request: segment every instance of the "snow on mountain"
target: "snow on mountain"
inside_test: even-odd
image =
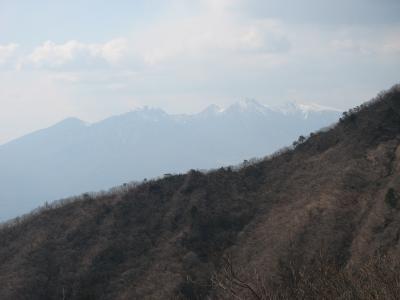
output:
[[[255,100],[251,99],[247,99],[235,103],[222,111],[227,113],[231,112],[240,113],[244,113],[265,114],[263,115],[270,113],[271,111],[270,107],[269,107],[265,105],[261,104]]]
[[[257,101],[253,99],[244,99],[246,100],[239,101],[227,107],[223,108],[219,106],[215,105],[211,105],[199,113],[198,115],[205,116],[215,116],[219,114],[240,113],[251,113],[267,115],[271,115],[271,113],[275,113],[287,115],[293,115],[300,114],[306,117],[311,113],[326,112],[333,112],[338,113],[343,111],[339,109],[321,105],[313,103],[306,103],[308,104],[293,102],[288,102],[283,105],[279,106],[275,106],[262,104]]]
[[[287,115],[299,114],[300,112],[306,119],[311,113],[315,113],[332,112],[339,113],[343,110],[338,109],[313,103],[308,103],[306,104],[294,102],[288,102],[283,105],[275,108],[273,108],[277,111],[279,111],[284,114]]]
[[[121,115],[112,117],[96,123],[88,124],[76,118],[69,118],[49,128],[40,130],[0,146],[0,181],[2,185],[0,192],[0,220],[7,219],[34,208],[45,201],[49,201],[76,194],[104,189],[129,181],[158,176],[165,173],[184,172],[193,168],[204,169],[239,163],[245,159],[263,156],[289,144],[299,136],[329,125],[339,118],[339,110],[312,105],[289,104],[282,108],[263,105],[254,100],[244,100],[223,108],[213,105],[196,114],[171,115],[158,108],[142,107]]]

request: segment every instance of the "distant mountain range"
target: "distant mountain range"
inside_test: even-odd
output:
[[[340,110],[314,105],[288,104],[282,107],[269,107],[252,100],[245,100],[223,109],[213,104],[200,113],[189,115],[171,115],[159,109],[145,107],[89,125],[77,118],[69,118],[48,128],[37,131],[0,146],[0,203],[2,208],[0,212],[0,220],[4,220],[26,212],[45,202],[85,192],[106,189],[126,182],[159,176],[165,173],[179,173],[194,168],[205,169],[240,163],[245,159],[263,156],[289,144],[299,136],[331,124],[337,120],[340,114]]]
[[[0,225],[0,299],[42,300],[53,299],[85,300],[136,299],[222,299],[398,300],[400,290],[400,84],[374,99],[346,112],[334,126],[311,135],[294,146],[271,157],[237,168],[224,167],[205,173],[195,170],[123,187],[103,194],[87,195],[49,205],[21,218]],[[142,110],[89,126],[70,120],[18,143],[32,146],[28,161],[39,169],[36,181],[47,176],[41,186],[46,190],[56,182],[58,186],[73,189],[81,179],[87,184],[78,187],[83,189],[127,178],[134,178],[141,171],[150,174],[187,167],[191,160],[194,165],[216,165],[218,158],[226,163],[259,153],[260,148],[268,149],[293,134],[301,133],[312,120],[328,120],[329,112],[308,112],[307,119],[302,111],[294,110],[289,114],[268,110],[252,102],[233,106],[223,111],[213,107],[199,115],[176,118],[156,110]],[[43,141],[54,141],[49,146],[42,148]],[[288,132],[289,122],[297,131]],[[15,188],[19,192],[27,189],[21,185]]]

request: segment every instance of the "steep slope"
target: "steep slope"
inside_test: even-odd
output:
[[[159,109],[144,108],[90,125],[76,119],[68,119],[54,126],[26,136],[4,145],[0,146],[0,181],[2,185],[0,192],[0,203],[3,208],[0,212],[0,221],[29,211],[44,202],[90,191],[105,189],[125,182],[158,176],[166,173],[185,172],[192,168],[209,168],[241,162],[245,159],[270,153],[288,143],[298,136],[332,123],[338,116],[338,111],[312,109],[308,111],[299,106],[295,106],[289,111],[273,110],[254,101],[243,101],[224,110],[208,109],[198,114],[178,116],[170,115]]]
[[[206,174],[195,171],[144,183],[113,194],[101,195],[94,199],[87,195],[78,200],[53,209],[48,209],[2,229],[0,233],[0,299],[167,299],[178,297],[191,299],[216,297],[210,285],[210,278],[224,267],[222,257],[230,256],[243,276],[256,269],[264,276],[278,276],[280,263],[296,260],[306,265],[316,257],[321,249],[339,266],[356,266],[378,252],[399,256],[400,190],[400,89],[398,85],[371,103],[348,115],[332,129],[314,134],[295,148],[236,171],[226,167]]]

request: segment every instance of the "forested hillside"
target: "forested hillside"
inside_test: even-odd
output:
[[[96,195],[87,194],[73,200],[44,207],[41,211],[4,225],[0,232],[0,299],[231,299],[238,297],[249,299],[394,299],[399,292],[400,180],[400,86],[395,86],[372,101],[346,113],[334,127],[299,138],[294,145],[258,162],[245,164],[239,168],[226,167],[204,173],[194,170],[182,175],[175,175],[130,186],[123,186],[117,191]]]
[[[26,212],[48,201],[80,194],[85,192],[102,190],[127,182],[153,178],[168,173],[182,173],[194,168],[206,169],[232,164],[237,164],[250,157],[257,157],[269,154],[286,145],[298,136],[331,124],[341,115],[337,110],[316,106],[308,107],[292,104],[280,109],[266,106],[251,99],[233,104],[224,110],[213,105],[199,113],[191,115],[171,115],[160,109],[148,108],[139,109],[92,124],[88,124],[76,118],[69,118],[49,128],[37,131],[8,143],[0,146],[0,181],[2,185],[0,192],[0,222]]]

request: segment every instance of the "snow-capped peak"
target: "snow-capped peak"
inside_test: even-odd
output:
[[[302,104],[298,103],[297,106],[304,112],[315,112],[328,111],[332,111],[341,112],[342,110],[335,108],[327,106],[320,105],[315,103]]]
[[[199,114],[206,115],[212,115],[220,113],[224,111],[224,109],[217,105],[213,104],[208,106]]]
[[[270,107],[262,104],[253,99],[246,99],[235,103],[222,111],[227,112],[241,112],[239,113],[246,112],[264,114],[270,111]]]
[[[304,103],[292,102],[288,102],[283,105],[276,108],[278,110],[284,114],[288,115],[300,113],[305,117],[309,117],[307,116],[311,113],[325,112],[327,111],[334,112],[341,112],[341,110],[336,108],[325,106],[319,104],[313,103]]]
[[[131,112],[135,113],[139,113],[156,114],[165,114],[165,113],[162,109],[158,108],[150,107],[146,105],[147,106],[142,106],[134,108]]]
[[[334,108],[313,103],[288,102],[283,105],[279,105],[273,106],[262,104],[257,101],[253,99],[246,99],[236,102],[225,108],[222,108],[214,104],[209,106],[198,114],[204,116],[213,116],[221,114],[238,113],[252,113],[265,115],[273,113],[280,113],[285,115],[289,115],[300,114],[304,117],[307,118],[310,113],[324,112],[326,111],[335,112],[339,112],[342,110]]]

